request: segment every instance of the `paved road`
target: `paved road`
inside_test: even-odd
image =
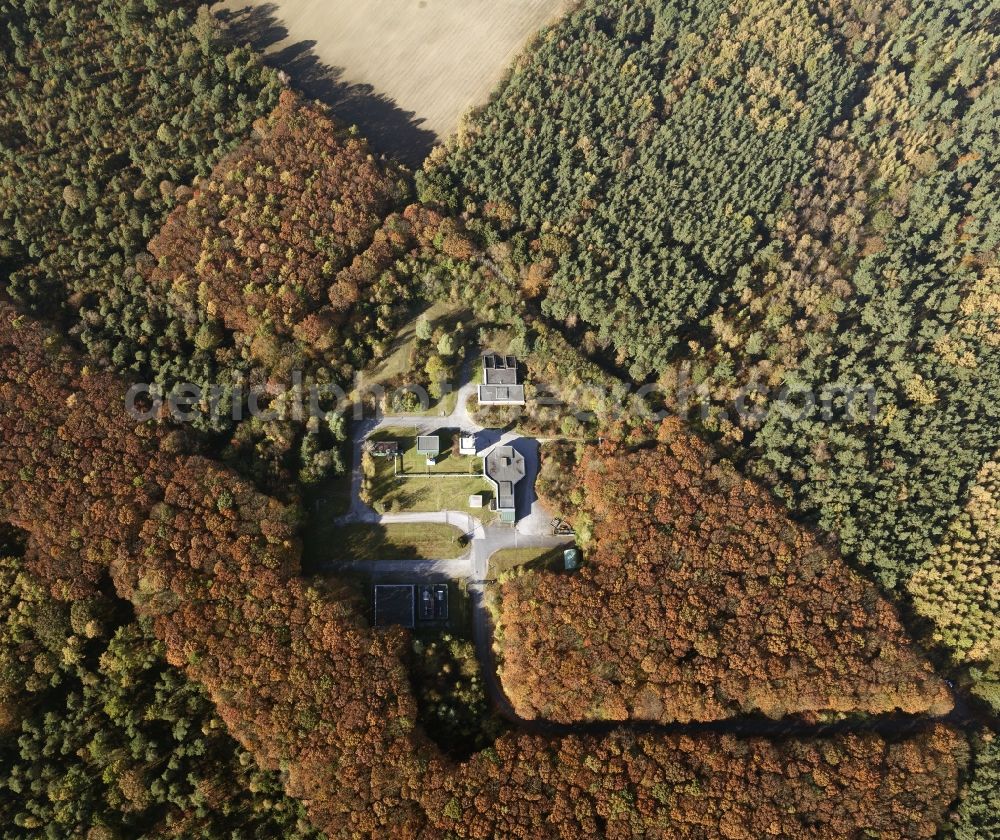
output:
[[[423,579],[429,582],[444,579],[461,580],[471,578],[473,570],[473,564],[470,556],[447,560],[410,560],[400,559],[371,561],[365,560],[346,560],[323,564],[318,567],[320,571],[342,571],[346,570],[364,572],[372,575],[385,574],[408,574],[418,579]]]

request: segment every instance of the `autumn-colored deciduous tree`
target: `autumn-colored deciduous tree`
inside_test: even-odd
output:
[[[293,92],[285,90],[274,113],[254,123],[255,138],[237,150],[196,187],[192,198],[174,211],[148,248],[156,260],[147,266],[149,281],[167,290],[170,301],[181,311],[201,308],[235,334],[237,346],[246,346],[254,361],[276,375],[280,356],[268,357],[264,347],[278,348],[300,336],[310,339],[296,346],[293,358],[315,357],[330,365],[332,352],[348,350],[348,334],[363,338],[356,325],[347,324],[354,307],[395,260],[410,250],[410,224],[398,215],[383,226],[385,218],[407,198],[408,188],[402,174],[379,164],[365,142],[335,125],[319,105],[302,103]]]
[[[163,645],[154,637],[149,621],[137,620],[126,603],[104,592],[84,600],[56,601],[25,567],[25,560],[0,545],[0,788],[0,816],[8,834],[68,837],[198,836],[210,840],[222,840],[234,835],[321,840],[309,826],[301,803],[283,794],[279,773],[260,771],[252,757],[228,735],[203,689],[165,662]]]
[[[70,324],[79,323],[81,307],[86,309],[96,350],[101,341],[130,344],[119,331],[144,306],[142,290],[122,296],[124,275],[170,209],[190,196],[185,184],[207,172],[243,140],[256,118],[272,110],[282,87],[277,74],[246,46],[236,47],[225,38],[211,13],[188,0],[149,0],[50,4],[5,0],[0,8],[5,31],[0,41],[0,136],[0,259],[10,262],[2,286],[32,311],[65,315]]]
[[[1000,228],[1000,95],[996,67],[1000,41],[991,0],[835,0],[831,2],[608,2],[581,0],[520,58],[515,69],[449,148],[432,156],[418,177],[422,200],[463,213],[525,290],[578,347],[644,383],[655,376],[668,408],[684,412],[700,402],[699,430],[721,442],[741,471],[765,481],[793,512],[834,536],[844,557],[904,601],[909,577],[930,557],[963,504],[980,468],[1000,448],[1000,267],[996,233]],[[780,403],[787,390],[816,399],[788,412]],[[982,691],[996,693],[996,672],[985,678]],[[845,392],[863,393],[852,411]],[[934,635],[941,640],[954,635],[947,625]],[[755,410],[740,411],[748,392]]]
[[[1000,711],[1000,464],[995,457],[984,466],[970,492],[965,509],[950,525],[945,538],[928,560],[917,571],[907,584],[917,611],[931,620],[934,627],[933,639],[951,651],[954,662],[970,666],[977,678],[974,690]]]
[[[312,812],[320,825],[365,821],[376,800],[403,823],[416,811],[407,783],[426,756],[426,741],[412,732],[417,711],[401,658],[404,640],[400,634],[373,635],[350,604],[306,585],[300,578],[294,513],[209,461],[187,455],[176,431],[152,421],[138,425],[124,409],[125,386],[112,376],[87,372],[57,336],[0,303],[0,488],[3,500],[0,516],[28,532],[28,566],[60,598],[75,600],[94,595],[109,571],[119,594],[129,599],[165,643],[167,660],[204,684],[233,735],[269,770],[288,766],[288,791],[311,801]],[[379,780],[371,778],[372,762],[358,759],[362,743],[377,756]]]
[[[144,327],[155,347],[141,352],[140,372],[148,373],[168,391],[185,381],[229,387],[245,402],[245,387],[258,391],[257,405],[277,410],[277,420],[230,420],[229,412],[195,412],[194,424],[232,433],[226,457],[268,493],[286,494],[296,478],[310,485],[343,471],[343,427],[317,422],[307,426],[281,395],[297,388],[305,401],[324,412],[339,408],[337,395],[352,391],[357,373],[387,349],[396,327],[408,314],[420,287],[413,265],[437,238],[441,219],[406,204],[410,188],[403,170],[376,157],[363,138],[333,122],[322,105],[305,102],[286,89],[273,112],[255,122],[253,136],[219,163],[175,208],[136,265],[133,279],[166,315],[168,324]]]
[[[952,706],[947,688],[908,639],[892,607],[831,550],[823,548],[809,530],[794,523],[765,490],[743,477],[673,419],[660,426],[660,445],[635,451],[609,446],[588,451],[574,478],[583,493],[583,518],[594,533],[587,566],[578,574],[528,573],[503,585],[501,619],[504,688],[522,715],[563,721],[604,720],[706,721],[755,712],[777,717],[791,714],[834,712],[945,712]]]
[[[873,734],[777,742],[714,736],[611,735],[555,738],[510,734],[458,766],[437,752],[415,724],[417,708],[403,663],[406,639],[402,631],[375,631],[366,625],[349,594],[328,583],[322,589],[301,580],[294,514],[218,465],[187,453],[182,434],[154,421],[138,424],[123,410],[124,385],[109,376],[89,372],[55,335],[0,303],[0,518],[27,532],[25,564],[54,597],[79,603],[95,595],[105,573],[162,641],[167,662],[204,685],[227,729],[264,769],[284,771],[287,792],[305,800],[312,821],[331,836],[420,838],[521,836],[534,838],[671,836],[678,832],[713,838],[761,837],[840,838],[866,832],[889,838],[931,837],[955,791],[965,748],[960,734],[935,726],[892,744]],[[687,517],[701,518],[694,443],[677,441],[678,497]],[[148,801],[141,770],[123,772],[117,789],[137,807]],[[722,527],[711,513],[703,518],[708,534]],[[751,495],[769,525],[767,506]],[[45,656],[32,669],[55,667]],[[736,489],[732,503],[748,501]],[[90,619],[77,615],[84,632]]]
[[[437,833],[466,838],[699,837],[723,840],[756,840],[763,837],[834,840],[869,835],[900,840],[935,837],[940,819],[942,798],[955,789],[958,773],[966,758],[965,745],[946,727],[935,728],[893,745],[874,735],[854,735],[814,741],[743,739],[726,736],[638,736],[624,731],[603,737],[567,737],[557,740],[523,736],[502,738],[494,748],[445,778],[432,773],[425,780],[425,807]]]

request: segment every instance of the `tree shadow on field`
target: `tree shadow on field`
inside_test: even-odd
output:
[[[344,69],[327,65],[314,53],[315,41],[306,40],[278,49],[272,49],[287,40],[289,32],[278,17],[281,8],[273,2],[257,6],[248,5],[236,10],[215,8],[215,14],[226,26],[232,39],[238,43],[248,43],[263,54],[265,63],[288,74],[294,87],[309,97],[325,103],[340,122],[349,125],[356,125],[375,150],[390,156],[415,169],[419,167],[438,140],[434,132],[423,128],[413,112],[404,111],[392,100],[367,85],[343,82]]]

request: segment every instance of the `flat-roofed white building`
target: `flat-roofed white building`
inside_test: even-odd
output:
[[[514,356],[487,353],[482,356],[483,368],[483,383],[479,385],[478,392],[479,404],[485,406],[525,405],[525,387],[519,381],[518,363]]]

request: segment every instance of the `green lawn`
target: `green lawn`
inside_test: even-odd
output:
[[[440,416],[445,417],[449,415],[454,411],[457,401],[457,393],[458,383],[453,383],[454,390],[446,394],[438,401],[430,405],[426,411],[415,412],[423,416]]]
[[[464,475],[481,475],[483,468],[482,459],[474,456],[461,456],[452,454],[452,444],[459,430],[444,428],[435,430],[440,442],[440,452],[436,459],[436,465],[427,466],[426,456],[418,453],[416,446],[416,436],[413,429],[390,427],[378,431],[372,435],[372,440],[392,440],[398,442],[402,454],[400,472],[409,474],[446,473],[460,473]],[[393,474],[392,460],[383,460],[380,465],[380,471],[389,475]]]
[[[327,559],[326,553],[327,545],[336,544],[336,535],[339,530],[332,524],[336,518],[347,513],[350,506],[350,494],[351,474],[334,477],[307,491],[303,500],[306,523],[303,533],[303,568],[307,570]]]
[[[305,495],[304,503],[310,518],[331,519],[346,514],[350,508],[351,468],[348,464],[347,472],[327,479],[314,487],[308,489]]]
[[[422,317],[430,321],[432,328],[452,324],[460,320],[470,323],[474,320],[472,314],[464,307],[458,307],[449,301],[438,301],[423,312],[415,315],[411,320],[399,329],[396,339],[387,356],[379,362],[373,365],[366,375],[366,383],[381,383],[399,377],[408,371],[408,361],[415,338],[417,321]]]
[[[489,560],[489,576],[492,580],[501,574],[523,566],[529,566],[533,569],[552,568],[562,568],[563,548],[548,549],[544,548],[523,548],[521,549],[504,549],[495,553]]]
[[[406,523],[377,525],[357,524],[336,528],[332,534],[334,538],[325,548],[326,560],[363,560],[367,561],[390,560],[450,559],[459,557],[468,549],[463,540],[464,534],[460,529],[449,525],[428,523]]]
[[[416,437],[411,429],[399,428],[386,428],[371,436],[377,440],[394,440],[399,443],[402,454],[398,476],[391,459],[376,459],[377,472],[374,481],[373,499],[383,505],[386,512],[416,511],[421,512],[448,510],[465,511],[484,521],[490,521],[494,515],[487,509],[492,492],[489,484],[482,475],[482,459],[474,456],[456,456],[451,453],[451,440],[456,430],[441,430],[442,451],[435,466],[427,467],[425,456],[416,453]],[[485,506],[481,509],[469,509],[469,495],[482,494]]]
[[[426,512],[448,510],[465,512],[486,522],[494,516],[488,507],[491,492],[486,480],[480,477],[460,478],[442,478],[404,478],[387,482],[379,497],[387,512],[408,511]],[[482,494],[486,500],[482,509],[469,509],[469,495]]]

